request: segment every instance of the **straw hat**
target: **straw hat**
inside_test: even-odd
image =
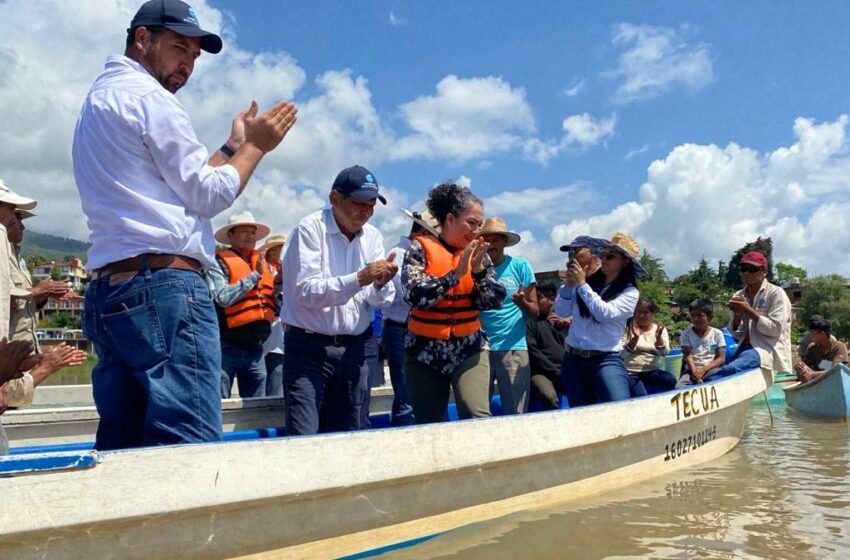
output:
[[[271,231],[269,227],[263,224],[256,222],[251,212],[244,211],[238,212],[230,216],[226,225],[218,229],[215,233],[214,237],[217,242],[224,244],[229,244],[228,233],[232,228],[242,225],[251,225],[257,228],[256,240],[264,239]]]
[[[635,239],[630,235],[622,232],[617,232],[612,237],[610,241],[603,239],[599,240],[601,247],[611,249],[618,252],[631,260],[635,269],[635,274],[640,278],[646,277],[647,273],[639,261],[639,245]]]
[[[520,235],[507,229],[506,223],[504,219],[500,217],[492,217],[487,219],[486,219],[480,232],[481,236],[489,234],[499,234],[505,236],[507,239],[506,247],[510,247],[519,243],[521,239]]]
[[[287,236],[283,234],[275,234],[268,237],[264,243],[259,249],[260,254],[265,254],[268,250],[276,246],[281,246],[285,244],[287,240]]]
[[[402,212],[409,218],[420,225],[431,231],[431,233],[438,234],[440,230],[440,225],[438,221],[428,209],[421,213],[414,212],[406,208],[402,208]]]

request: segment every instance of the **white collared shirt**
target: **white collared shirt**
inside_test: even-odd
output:
[[[357,272],[369,263],[386,258],[382,234],[368,223],[351,241],[340,231],[330,207],[304,217],[290,235],[282,258],[283,280],[283,323],[325,335],[355,335],[363,333],[371,325],[374,309],[388,307],[393,301],[396,290],[390,281],[378,291],[370,284],[361,288],[357,279]]]
[[[215,244],[210,219],[231,206],[240,188],[240,178],[235,168],[229,165],[213,167],[208,164],[209,152],[197,139],[188,114],[182,104],[137,62],[122,55],[108,56],[104,70],[96,79],[84,103],[76,125],[72,151],[74,174],[91,235],[87,265],[89,269],[97,269],[109,263],[144,253],[170,253],[195,258],[206,268],[212,264]]]
[[[639,297],[639,291],[633,286],[627,287],[615,298],[607,302],[586,283],[575,289],[571,308],[561,310],[570,313],[573,319],[567,338],[566,344],[576,349],[615,352],[622,351],[622,337],[627,320],[633,316]],[[582,317],[576,298],[581,298],[587,306],[590,313],[590,317]]]
[[[402,323],[406,323],[410,314],[411,306],[405,301],[401,279],[401,272],[393,277],[392,282],[396,291],[393,303],[383,311],[383,318]],[[394,253],[394,262],[398,265],[400,271],[403,264],[405,254],[407,250],[411,245],[411,241],[408,237],[402,236],[395,248],[392,249],[388,255]]]

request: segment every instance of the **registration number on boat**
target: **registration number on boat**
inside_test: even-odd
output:
[[[701,431],[665,445],[665,462],[682,456],[690,451],[695,450],[716,438],[716,425]]]

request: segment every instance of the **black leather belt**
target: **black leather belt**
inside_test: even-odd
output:
[[[326,342],[333,345],[340,346],[346,346],[352,343],[364,340],[372,336],[373,330],[371,326],[361,334],[355,335],[347,335],[343,334],[335,335],[326,335],[291,325],[286,325],[285,331],[312,337]]]
[[[603,354],[607,354],[608,352],[601,351],[595,350],[584,350],[576,348],[566,345],[566,351],[574,355],[585,358],[597,357]]]

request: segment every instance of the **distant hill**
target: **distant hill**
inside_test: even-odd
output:
[[[37,255],[43,257],[47,261],[59,261],[64,259],[68,256],[73,256],[85,261],[87,249],[90,247],[90,243],[81,241],[74,239],[36,232],[28,229],[25,233],[22,245],[22,254],[25,258]]]

